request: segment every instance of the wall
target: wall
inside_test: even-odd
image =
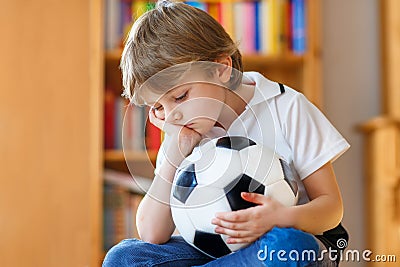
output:
[[[331,121],[347,139],[352,146],[334,165],[340,186],[342,190],[345,207],[344,223],[350,233],[349,249],[366,249],[364,234],[364,210],[363,199],[370,196],[364,196],[363,149],[363,141],[361,133],[356,130],[356,126],[380,113],[380,74],[379,35],[379,15],[378,0],[324,0],[322,9],[323,29],[322,37],[323,41],[323,71],[324,111]],[[362,266],[361,262],[347,262],[341,266]]]

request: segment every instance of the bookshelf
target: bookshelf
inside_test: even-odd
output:
[[[394,255],[400,251],[400,88],[400,79],[398,73],[400,65],[400,39],[398,34],[400,27],[400,2],[395,0],[380,1],[381,20],[380,25],[382,42],[381,47],[382,85],[382,99],[383,113],[379,116],[371,119],[361,125],[358,129],[364,134],[364,141],[365,187],[366,196],[375,196],[371,198],[366,197],[365,211],[366,217],[366,229],[365,234],[368,248],[376,254],[390,254]],[[390,266],[390,262],[381,264],[372,261],[368,266]]]
[[[305,45],[306,47],[303,52],[293,52],[286,43],[281,45],[285,46],[278,51],[271,52],[261,48],[255,51],[247,52],[242,50],[244,67],[245,71],[257,71],[263,74],[270,79],[282,82],[304,93],[313,103],[322,109],[321,86],[322,82],[321,73],[321,59],[320,26],[321,20],[320,18],[321,0],[276,0],[240,1],[230,0],[221,2],[216,0],[207,0],[202,2],[214,7],[220,3],[235,5],[238,3],[251,3],[272,4],[277,6],[281,3],[286,12],[289,4],[295,2],[304,4]],[[112,43],[116,43],[116,46],[108,47],[105,52],[104,60],[105,80],[106,85],[111,88],[115,95],[119,96],[122,92],[121,74],[118,67],[122,51],[121,44],[121,40],[116,40],[106,41],[106,46]],[[152,177],[153,173],[153,169],[151,164],[149,164],[149,159],[154,164],[156,154],[156,150],[148,153],[141,150],[137,150],[126,154],[130,169],[135,175],[147,177]],[[129,171],[122,150],[113,148],[104,151],[104,166],[107,168],[127,172]],[[251,18],[251,16],[242,17],[238,18],[243,20]],[[143,2],[135,1],[140,3],[143,7]],[[106,2],[106,9],[108,5]]]

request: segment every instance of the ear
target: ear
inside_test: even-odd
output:
[[[224,84],[228,82],[230,80],[232,72],[232,58],[229,56],[223,56],[216,60],[216,62],[220,64],[217,69],[217,76],[222,83]]]

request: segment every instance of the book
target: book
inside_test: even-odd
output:
[[[120,25],[121,7],[119,0],[105,0],[105,11],[106,9],[105,16],[105,48],[108,50],[114,49],[119,46],[121,38],[121,29]]]
[[[126,109],[126,100],[120,96],[116,97],[115,96],[114,113],[114,149],[122,149],[122,137],[123,121]]]
[[[202,10],[206,12],[208,12],[208,6],[206,2],[198,1],[185,1],[185,3],[189,5]]]
[[[292,10],[292,49],[293,53],[298,54],[303,54],[305,51],[305,45],[306,47],[305,40],[305,5],[304,0],[291,0]]]
[[[256,39],[256,6],[255,2],[243,2],[242,7],[241,5],[243,15],[245,19],[244,18],[243,24],[244,22],[243,33],[243,52],[247,54],[254,54],[256,51],[256,43],[255,45]]]
[[[107,251],[122,240],[128,238],[139,238],[139,237],[136,225],[136,215],[139,204],[143,198],[143,194],[137,194],[125,189],[124,187],[113,183],[105,182],[103,193],[104,194],[103,201],[103,247],[104,251]]]
[[[108,87],[107,86],[105,90],[104,101],[104,148],[107,149],[113,149],[114,147],[114,133],[115,135],[114,127],[114,123],[115,99],[113,90]]]
[[[145,136],[146,143],[146,147],[147,151],[158,151],[160,147],[162,138],[161,131],[161,130],[152,124],[147,119],[146,128],[146,138]]]
[[[223,26],[225,30],[230,36],[233,40],[235,40],[234,27],[234,20],[233,7],[232,3],[223,1],[220,4],[220,19],[219,23]]]
[[[138,107],[131,103],[126,108],[126,110],[123,125],[123,135],[122,139],[123,143],[123,149],[126,151],[136,151],[145,149],[145,131],[143,123],[144,119],[143,116],[145,112],[142,111],[143,107]]]
[[[288,51],[298,54],[304,54],[306,47],[306,21],[305,17],[306,11],[306,4],[304,0],[266,0],[244,1],[209,1],[206,0],[202,1],[186,1],[185,3],[209,13],[213,17],[221,24],[234,41],[239,44],[239,49],[245,54],[259,53],[273,55]],[[106,49],[114,49],[122,46],[123,42],[129,31],[133,22],[145,12],[153,8],[156,4],[152,1],[140,0],[105,0],[106,10],[105,19],[106,23],[105,40],[105,45]]]
[[[221,21],[221,3],[219,2],[211,2],[207,4],[207,8],[208,12],[213,18],[219,22]]]

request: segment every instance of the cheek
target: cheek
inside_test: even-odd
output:
[[[202,99],[193,100],[190,104],[186,110],[188,115],[190,114],[193,117],[205,118],[210,119],[216,121],[219,117],[222,108],[224,104],[222,101],[217,100],[213,99],[201,98]]]

